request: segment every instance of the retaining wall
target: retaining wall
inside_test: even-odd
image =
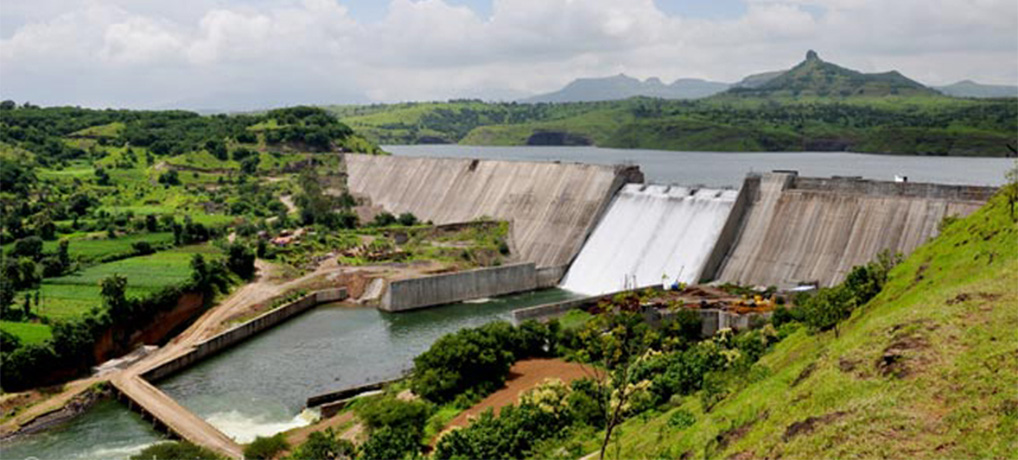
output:
[[[714,278],[716,274],[736,240],[743,220],[749,205],[759,191],[760,175],[748,175],[730,211],[726,221],[720,232],[711,252],[698,275],[697,281],[709,280]]]
[[[215,336],[200,343],[187,353],[177,358],[159,365],[146,371],[142,376],[147,381],[154,382],[171,375],[227,348],[237,344],[255,335],[311,308],[320,304],[346,299],[347,293],[345,288],[319,290],[307,295],[293,302],[272,310]]]
[[[533,162],[361,155],[348,154],[343,157],[347,167],[349,189],[351,193],[393,213],[411,212],[421,219],[440,224],[471,221],[483,216],[511,222],[511,244],[522,260],[533,263],[540,268],[568,265],[575,256],[617,190],[627,182],[643,182],[643,175],[636,166],[611,166],[553,162]]]
[[[454,273],[434,275],[425,277],[390,281],[379,307],[383,311],[395,312],[446,304],[467,300],[533,290],[538,287],[537,272],[533,263],[525,263],[496,267],[484,268]]]

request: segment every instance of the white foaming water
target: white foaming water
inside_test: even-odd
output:
[[[696,189],[674,186],[628,184],[621,189],[572,264],[562,282],[561,288],[588,295],[596,295],[630,288],[682,282],[696,282],[732,208],[739,191],[734,190]]]
[[[267,418],[255,417],[234,410],[216,413],[207,417],[208,422],[239,443],[249,443],[259,436],[267,437],[288,430],[309,425],[318,419],[318,415],[314,410],[306,409],[292,419],[283,421],[275,420],[267,420]]]

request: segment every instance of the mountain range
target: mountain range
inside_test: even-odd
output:
[[[931,96],[941,94],[956,97],[981,98],[1018,97],[1018,86],[1002,85],[986,85],[967,80],[944,86],[928,87],[895,71],[880,73],[863,73],[823,61],[815,51],[809,50],[804,61],[790,69],[749,75],[735,84],[698,79],[682,78],[667,85],[655,77],[641,80],[623,74],[602,78],[582,78],[573,81],[560,90],[527,98],[520,101],[529,103],[550,102],[580,102],[618,100],[641,96],[666,99],[698,99],[724,93],[735,96],[793,97],[804,96],[827,97],[882,96],[894,95],[905,96]]]

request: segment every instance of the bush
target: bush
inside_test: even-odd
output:
[[[355,446],[349,441],[341,438],[330,428],[322,432],[314,432],[309,435],[306,441],[294,450],[290,455],[285,458],[288,460],[319,460],[352,459],[356,450]]]
[[[419,401],[405,401],[390,395],[366,400],[356,406],[355,411],[359,419],[371,430],[376,430],[387,427],[394,428],[406,428],[422,431],[429,415],[429,409],[426,403]]]
[[[392,214],[388,212],[382,212],[375,216],[374,220],[372,221],[371,225],[377,227],[385,227],[393,225],[397,222],[397,218]]]
[[[275,457],[279,453],[288,449],[289,445],[286,440],[284,435],[282,433],[269,437],[265,437],[259,436],[246,447],[243,452],[245,460],[269,460]]]
[[[384,427],[378,430],[373,431],[368,439],[361,447],[359,459],[364,460],[398,460],[417,457],[421,449],[421,445],[419,441],[419,434],[412,430]]]
[[[684,429],[693,425],[696,421],[694,415],[686,409],[679,409],[670,416],[668,422],[668,426],[678,429]]]
[[[417,218],[414,214],[407,212],[400,214],[397,220],[400,225],[407,226],[411,226],[415,225],[419,222]]]
[[[442,403],[451,401],[463,393],[486,394],[502,386],[513,362],[524,357],[542,354],[551,349],[554,335],[548,327],[536,322],[527,322],[517,328],[505,322],[493,322],[477,328],[463,330],[443,336],[424,353],[416,357],[411,387],[415,393],[433,402]]]
[[[146,448],[139,453],[131,457],[131,460],[180,460],[184,459],[191,460],[220,460],[225,458],[210,450],[185,441],[172,441],[170,442],[161,442],[150,446]]]
[[[256,271],[255,262],[255,254],[245,245],[238,243],[232,243],[228,248],[227,267],[234,273],[244,279],[251,279],[254,275]]]
[[[433,458],[438,459],[464,458],[469,459],[524,458],[537,442],[557,435],[573,422],[567,402],[570,396],[570,389],[560,381],[554,380],[545,383],[521,396],[518,406],[506,406],[496,418],[491,408],[465,428],[454,430],[441,438],[435,449]]]
[[[145,241],[139,241],[132,244],[132,248],[137,254],[141,255],[145,255],[154,253],[155,251],[149,242]]]

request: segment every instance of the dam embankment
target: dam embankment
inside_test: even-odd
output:
[[[537,271],[533,263],[525,263],[511,265],[483,268],[452,273],[434,275],[390,281],[378,307],[387,312],[398,312],[427,307],[454,303],[472,299],[491,297],[538,289],[538,280]]]
[[[511,243],[522,261],[534,263],[538,269],[567,266],[576,255],[618,189],[627,183],[643,181],[643,175],[636,166],[613,166],[550,162],[532,162],[439,158],[423,158],[346,154],[349,192],[393,213],[411,212],[421,219],[440,224],[469,221],[484,217],[509,221],[511,226]]]
[[[698,281],[718,239],[726,228],[730,213],[739,195],[739,191],[660,185],[628,184],[620,190],[564,277],[561,287],[576,292],[592,295],[666,283],[692,283]]]
[[[715,272],[705,271],[704,277],[737,284],[789,287],[801,283],[817,283],[821,286],[830,286],[843,280],[852,267],[870,262],[883,250],[908,254],[938,233],[938,227],[946,216],[966,216],[982,206],[997,189],[993,187],[985,187],[863,180],[858,178],[818,178],[800,177],[792,171],[747,176],[740,193],[745,195],[746,204],[742,216],[738,216],[738,229],[730,245],[720,244],[715,256],[720,261]]]

